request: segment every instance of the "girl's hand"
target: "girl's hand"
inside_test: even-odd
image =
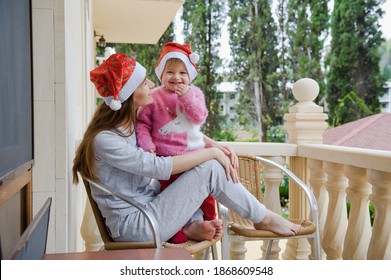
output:
[[[188,85],[181,84],[179,85],[178,85],[176,89],[176,93],[180,96],[184,96],[189,90],[189,89]]]

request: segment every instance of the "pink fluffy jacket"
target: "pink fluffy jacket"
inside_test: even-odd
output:
[[[202,124],[205,122],[208,114],[205,104],[205,97],[201,90],[197,87],[191,86],[188,92],[183,96],[179,96],[175,93],[167,90],[162,86],[155,89],[152,94],[153,99],[153,103],[141,108],[137,116],[136,135],[138,145],[146,151],[153,151],[160,156],[172,156],[184,154],[204,148],[205,144],[203,138],[203,134],[200,129]]]

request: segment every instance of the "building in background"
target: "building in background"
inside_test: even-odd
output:
[[[239,94],[237,90],[239,82],[223,82],[217,85],[217,89],[222,95],[220,101],[221,109],[221,113],[223,116],[227,116],[231,122],[235,122],[236,121],[238,116],[236,112],[235,107],[238,103],[239,98]]]
[[[387,82],[386,87],[386,92],[379,100],[381,104],[382,108],[381,112],[384,113],[391,113],[391,82]]]

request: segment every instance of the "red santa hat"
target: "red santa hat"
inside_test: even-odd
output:
[[[176,42],[170,42],[163,45],[162,51],[158,61],[155,67],[155,72],[161,83],[162,74],[166,63],[168,59],[173,58],[177,58],[181,60],[185,65],[187,69],[190,79],[190,83],[195,79],[198,74],[197,68],[195,64],[199,61],[199,55],[191,51],[191,44],[180,44]]]
[[[90,79],[94,84],[99,94],[110,108],[115,111],[119,110],[121,107],[121,103],[127,100],[132,95],[135,90],[146,77],[146,69],[133,58],[122,54],[113,54],[100,65],[90,72]]]

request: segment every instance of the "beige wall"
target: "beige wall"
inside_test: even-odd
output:
[[[91,0],[32,0],[34,89],[34,145],[35,165],[33,169],[33,207],[34,213],[38,210],[48,196],[53,196],[53,201],[47,252],[81,251],[85,249],[80,234],[80,226],[84,211],[85,199],[83,187],[72,185],[71,170],[76,144],[81,138],[87,122],[93,110],[94,102],[92,87],[87,83],[89,70],[93,67],[94,58],[93,48]]]

